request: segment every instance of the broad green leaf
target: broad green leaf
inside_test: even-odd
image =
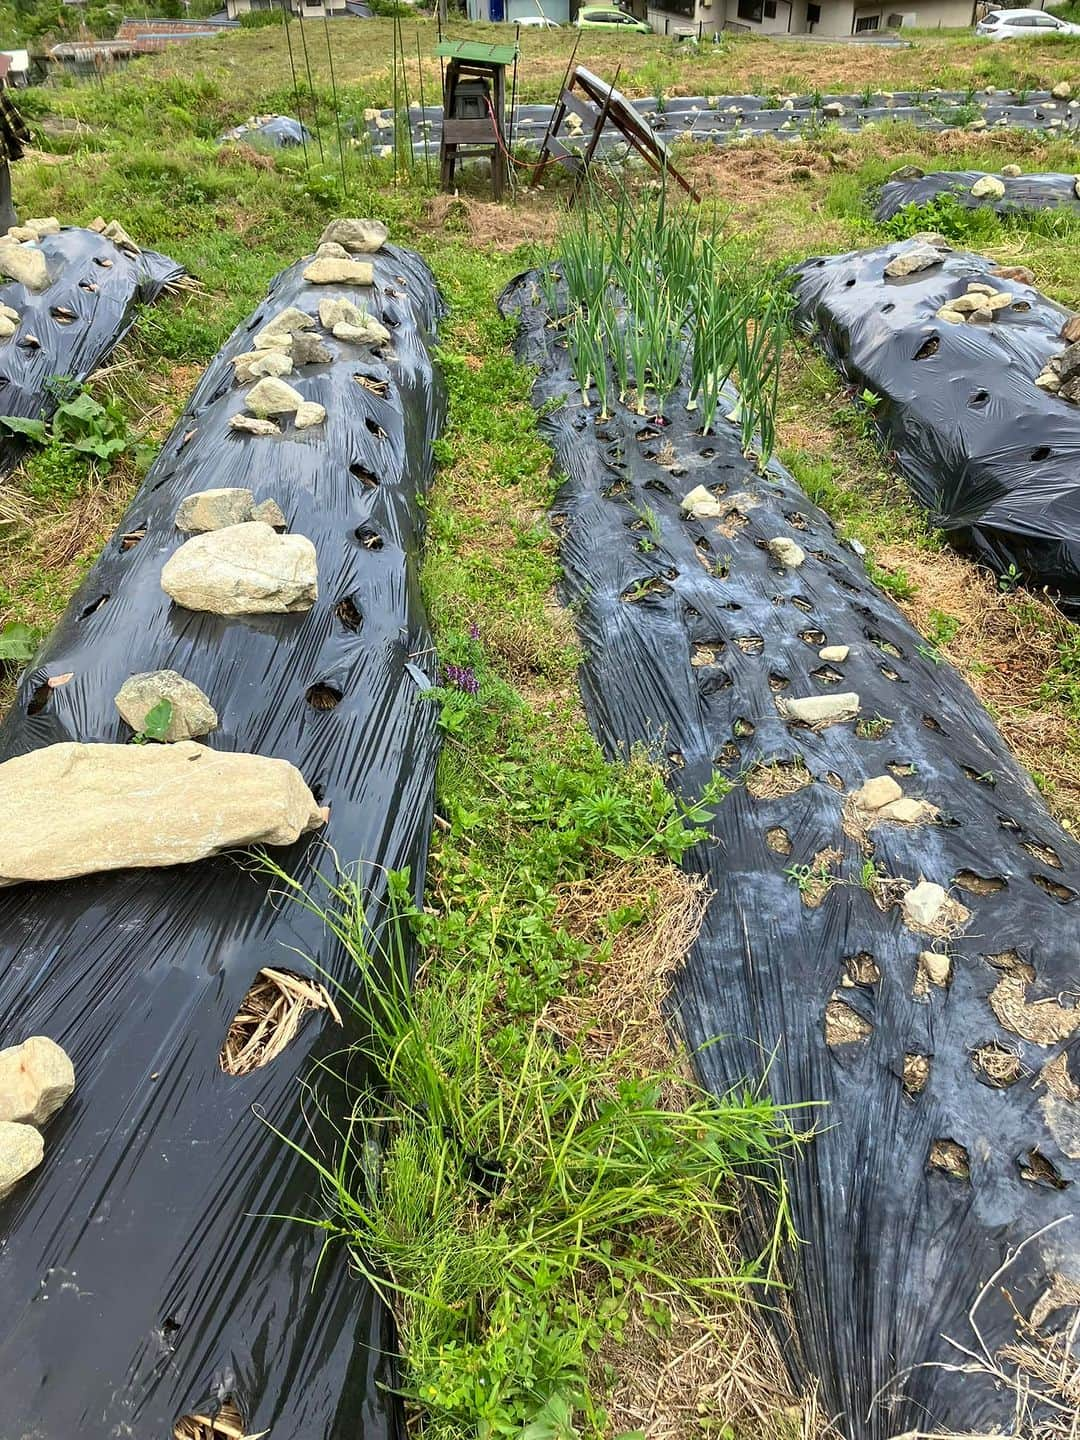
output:
[[[39,633],[31,627],[21,622],[12,622],[0,630],[0,661],[28,661],[33,657],[39,640]]]
[[[172,705],[168,699],[161,699],[147,714],[143,727],[143,733],[147,738],[163,742],[172,718]]]
[[[46,427],[43,421],[39,419],[33,419],[16,416],[0,416],[0,425],[17,434],[22,434],[40,444],[46,444],[48,437]]]

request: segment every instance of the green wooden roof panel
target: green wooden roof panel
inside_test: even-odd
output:
[[[477,42],[444,40],[436,44],[436,56],[504,66],[512,65],[517,56],[517,47],[513,45],[488,45]]]

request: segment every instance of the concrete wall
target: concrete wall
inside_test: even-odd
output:
[[[853,33],[855,22],[864,17],[879,16],[878,30],[885,30],[890,15],[899,14],[915,17],[907,20],[908,24],[923,27],[970,27],[972,23],[973,0],[880,0],[876,3],[869,3],[865,0],[821,0],[821,21],[813,27],[813,33],[823,35],[848,35]]]

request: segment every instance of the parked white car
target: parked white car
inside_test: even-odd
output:
[[[543,15],[520,17],[514,22],[524,28],[531,28],[552,29],[561,28],[559,23]]]
[[[1038,10],[1018,9],[1008,9],[989,12],[975,27],[975,34],[996,41],[1012,38],[1036,38],[1066,35],[1080,36],[1080,25],[1062,20]]]

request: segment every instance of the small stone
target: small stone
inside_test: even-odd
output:
[[[942,260],[941,254],[933,247],[924,243],[916,243],[896,256],[885,265],[884,275],[888,277],[901,278],[940,264]]]
[[[366,317],[362,325],[354,325],[341,320],[331,328],[334,337],[346,342],[357,344],[367,344],[376,345],[388,342],[390,338],[390,332],[380,323],[370,317]]]
[[[4,1199],[22,1179],[40,1165],[44,1156],[44,1142],[42,1136],[33,1126],[0,1120],[0,1202]]]
[[[10,338],[16,331],[18,327],[18,322],[11,320],[7,315],[0,315],[0,338]]]
[[[316,552],[311,540],[298,534],[279,535],[266,523],[254,521],[195,536],[183,544],[166,562],[161,573],[161,587],[178,604],[189,610],[222,614],[290,613],[310,609],[318,597]]]
[[[806,558],[805,553],[797,543],[786,537],[776,537],[767,541],[767,547],[770,554],[787,568],[797,568],[803,564]]]
[[[1011,292],[999,291],[984,298],[983,307],[995,312],[1011,306],[1015,297]]]
[[[860,809],[867,811],[878,811],[884,806],[900,799],[903,793],[901,787],[891,776],[883,775],[869,779],[857,790],[853,792],[853,799]]]
[[[283,353],[291,355],[295,336],[285,331],[279,331],[264,329],[255,336],[252,342],[255,351],[270,351]]]
[[[951,970],[951,963],[948,956],[935,951],[922,951],[919,956],[919,968],[931,984],[943,988],[947,986],[950,978]]]
[[[315,252],[315,258],[326,258],[349,259],[349,253],[343,246],[335,242],[325,242],[318,245]]]
[[[315,328],[316,324],[315,318],[306,312],[295,306],[289,306],[271,318],[259,333],[264,334],[271,332],[278,333],[294,334]],[[253,343],[258,348],[258,335]]]
[[[878,818],[904,824],[915,824],[926,823],[937,815],[937,808],[924,801],[902,796],[880,808],[878,812]]]
[[[252,414],[262,418],[295,412],[304,402],[304,397],[300,392],[279,378],[273,377],[264,377],[255,384],[245,397],[245,407]]]
[[[971,292],[958,296],[949,301],[947,307],[962,315],[972,313],[977,309],[981,308],[987,296],[980,292]]]
[[[7,319],[17,324],[21,321],[21,316],[19,312],[12,307],[4,303],[0,303],[0,317]]]
[[[829,118],[842,118],[846,113],[845,105],[838,101],[826,103],[822,108],[823,115]]]
[[[984,282],[973,281],[968,283],[966,288],[968,294],[983,295],[990,295],[997,293],[994,287]]]
[[[271,498],[261,502],[253,508],[251,519],[270,525],[275,530],[286,530],[288,521],[277,502]]]
[[[1016,178],[1021,176],[1023,172],[1021,166],[1014,164],[1008,164],[1003,166],[1000,173],[1003,177],[1010,178]]]
[[[1061,386],[1060,378],[1052,371],[1046,370],[1034,379],[1034,383],[1037,387],[1049,393],[1059,393]]]
[[[1074,193],[1077,198],[1080,199],[1080,176],[1077,176],[1074,183]]]
[[[19,1045],[0,1050],[0,1121],[41,1128],[66,1102],[74,1090],[75,1074],[71,1060],[58,1044],[46,1036],[33,1036]]]
[[[59,234],[61,230],[61,224],[56,216],[26,219],[23,223],[23,227],[32,232],[33,239],[37,239],[49,235]]]
[[[327,819],[296,767],[284,760],[239,752],[219,752],[189,740],[170,745],[85,744],[64,742],[36,749],[0,764],[0,811],[9,823],[0,835],[0,886],[63,879],[91,873],[192,863],[219,852],[254,845],[288,845]]]
[[[1065,321],[1060,332],[1060,338],[1070,343],[1080,341],[1080,315],[1074,315]]]
[[[776,704],[779,713],[789,719],[817,727],[823,727],[852,719],[859,711],[859,696],[853,692],[844,692],[839,694],[787,699],[777,699]]]
[[[121,249],[135,255],[141,254],[140,248],[118,221],[112,220],[106,224],[102,232],[103,236],[113,241]]]
[[[294,427],[299,430],[313,427],[325,423],[327,412],[322,404],[310,401],[304,401],[297,407],[294,418]]]
[[[198,738],[218,728],[218,716],[207,696],[192,682],[173,670],[138,673],[125,680],[114,701],[121,716],[136,733],[143,733],[149,713],[164,700],[172,706],[169,722],[163,734],[154,738],[170,743]]]
[[[950,252],[952,247],[948,240],[938,232],[917,232],[912,239],[928,246],[939,252]]]
[[[176,528],[187,533],[201,533],[248,521],[252,518],[253,496],[249,488],[216,488],[194,493],[184,498],[179,504],[175,519]]]
[[[1075,404],[1080,404],[1080,376],[1062,384],[1058,392],[1061,398]]]
[[[903,897],[902,906],[905,921],[908,925],[932,929],[939,921],[943,911],[947,905],[948,898],[944,888],[935,883],[923,880],[909,890]]]
[[[50,280],[45,254],[33,245],[22,245],[0,238],[0,272],[36,293],[48,287]]]
[[[936,317],[951,324],[961,324],[965,323],[965,315],[950,304],[942,307],[936,313]]]
[[[229,418],[229,429],[258,436],[273,436],[282,434],[281,427],[271,420],[258,418],[238,412]]]
[[[275,349],[265,349],[248,352],[232,357],[235,380],[242,385],[267,376],[280,377],[292,373],[293,361],[289,354]]]
[[[345,284],[363,286],[371,286],[374,282],[374,270],[371,263],[349,259],[344,260],[327,257],[312,260],[303,272],[303,279],[311,284]]]
[[[970,193],[974,198],[988,198],[1001,199],[1005,194],[1005,187],[1001,180],[992,175],[984,175],[972,185]]]
[[[981,130],[987,128],[988,122],[983,115],[972,120],[966,128],[973,130]]]
[[[387,226],[379,220],[341,218],[330,222],[324,230],[320,238],[320,243],[338,243],[350,252],[367,254],[379,251],[388,239],[389,233]]]
[[[850,652],[850,647],[846,645],[833,645],[821,648],[818,652],[819,659],[828,662],[841,663],[847,659]]]
[[[291,357],[294,365],[325,364],[333,360],[334,355],[317,334],[312,333],[296,334],[292,338]]]
[[[725,506],[703,485],[698,485],[684,496],[680,503],[680,508],[695,518],[703,519],[708,518],[718,518],[725,513]]]
[[[1052,88],[1050,93],[1054,99],[1067,100],[1071,98],[1073,92],[1070,82],[1066,81],[1061,81]]]
[[[979,307],[970,315],[970,320],[974,322],[984,323],[991,322],[994,317],[994,311],[987,307]]]
[[[925,171],[919,166],[908,164],[899,167],[888,175],[890,180],[906,180],[919,179],[924,177]]]
[[[326,329],[332,331],[334,326],[339,323],[345,323],[353,325],[361,325],[367,317],[367,313],[346,297],[319,300],[318,311],[320,324]]]
[[[1059,358],[1058,373],[1063,382],[1069,381],[1080,373],[1080,341],[1069,346]]]

